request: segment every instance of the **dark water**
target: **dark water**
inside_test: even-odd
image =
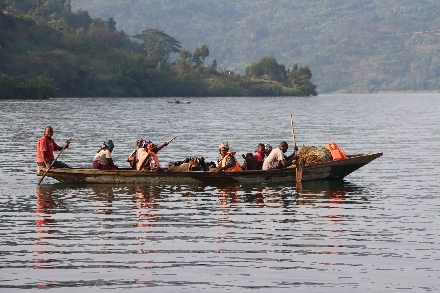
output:
[[[170,105],[163,99],[58,99],[40,102],[0,102],[0,245],[0,292],[42,288],[55,292],[101,291],[106,289],[157,292],[198,291],[215,292],[256,290],[260,292],[386,292],[431,292],[440,290],[440,205],[439,201],[440,125],[440,94],[397,94],[393,95],[323,95],[311,98],[193,98],[188,105]],[[385,155],[340,181],[304,182],[302,191],[292,185],[198,186],[117,186],[99,185],[75,186],[60,184],[47,177],[38,189],[35,171],[35,145],[48,123],[54,127],[54,140],[61,144],[71,137],[72,145],[59,159],[74,166],[88,166],[103,139],[115,140],[114,161],[121,166],[127,166],[125,160],[138,138],[148,138],[159,144],[177,135],[177,139],[159,153],[163,164],[191,156],[203,156],[210,160],[217,159],[217,147],[225,138],[239,155],[253,150],[260,141],[276,146],[282,140],[292,142],[289,113],[294,116],[296,139],[299,144],[322,145],[334,141],[349,154],[382,151]]]

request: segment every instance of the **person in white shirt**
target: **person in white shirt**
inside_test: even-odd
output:
[[[102,145],[101,148],[94,157],[92,164],[92,169],[109,170],[115,170],[119,168],[114,164],[111,154],[114,148],[114,143],[110,140],[105,140]]]
[[[295,147],[294,151],[295,152],[290,155],[286,157],[284,154],[287,150],[288,146],[287,142],[283,141],[282,141],[279,146],[278,148],[272,150],[270,154],[268,156],[264,161],[262,170],[268,170],[278,168],[286,168],[292,164],[298,157],[296,154],[299,148]]]

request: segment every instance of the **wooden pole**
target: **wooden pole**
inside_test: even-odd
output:
[[[298,158],[295,163],[296,165],[296,182],[299,183],[301,182],[302,178],[302,166],[300,166]],[[292,132],[292,136],[294,144],[295,149],[297,145],[296,143],[296,140],[294,130],[294,126],[293,121],[292,114],[290,114],[290,120]],[[298,152],[295,154],[298,155]]]
[[[71,140],[71,139],[72,138],[68,139],[63,147],[60,151],[60,152],[57,156],[52,162],[49,167],[44,174],[38,183],[39,186],[46,175],[52,167],[57,160],[61,154],[69,144]]]

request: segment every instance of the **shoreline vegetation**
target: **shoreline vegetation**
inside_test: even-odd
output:
[[[160,30],[149,28],[134,36],[127,36],[123,30],[116,30],[116,22],[111,16],[107,21],[100,18],[92,19],[86,10],[71,11],[70,0],[37,1],[27,0],[19,2],[7,0],[0,0],[0,99],[46,99],[50,97],[149,97],[250,96],[317,96],[316,86],[311,82],[312,74],[307,65],[301,67],[296,64],[290,69],[279,63],[271,56],[265,56],[246,67],[246,73],[243,77],[226,68],[218,68],[216,60],[209,64],[205,64],[205,59],[209,54],[209,48],[204,44],[195,48],[192,52],[173,37]]]

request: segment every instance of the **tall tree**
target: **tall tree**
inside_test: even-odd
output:
[[[155,29],[149,28],[132,37],[142,40],[144,43],[148,58],[154,61],[169,61],[170,55],[172,53],[179,53],[182,47],[179,41],[170,36],[162,31]]]
[[[107,27],[108,30],[112,32],[115,32],[116,30],[116,22],[111,16],[106,23]]]
[[[41,17],[43,13],[43,7],[42,0],[34,0],[34,12],[36,17]]]
[[[275,58],[271,56],[264,56],[264,57],[260,59],[259,65],[263,75],[264,76],[271,80],[279,80],[282,76],[279,65]]]
[[[205,59],[205,58],[209,56],[209,50],[206,44],[202,44],[202,46],[200,48],[200,54],[202,61],[203,64]]]
[[[190,50],[187,50],[185,46],[182,46],[180,54],[180,58],[185,59],[189,59],[187,58],[191,59],[192,58],[192,54],[188,51]]]
[[[71,0],[66,0],[64,4],[64,11],[69,12],[71,12],[72,7],[71,6]]]
[[[302,92],[304,96],[308,96],[312,95],[314,96],[318,95],[316,90],[316,86],[311,82],[312,74],[307,64],[303,67],[298,67],[298,64],[295,63],[291,71],[287,73],[287,78],[289,81],[291,86],[298,89]]]
[[[258,79],[262,78],[262,70],[261,70],[259,62],[254,61],[251,65],[246,67],[246,76],[250,78],[258,78]]]

